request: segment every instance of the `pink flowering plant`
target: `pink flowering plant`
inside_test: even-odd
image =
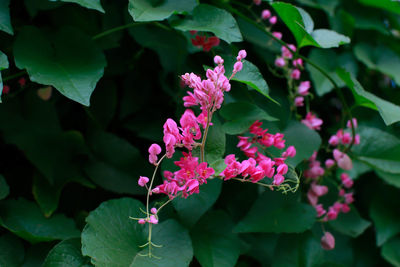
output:
[[[1,0],[0,8],[0,266],[190,267],[277,266],[400,266],[400,219],[398,205],[400,185],[400,66],[398,1],[361,1],[163,0],[103,0],[21,1]]]

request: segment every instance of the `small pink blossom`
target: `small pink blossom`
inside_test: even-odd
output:
[[[280,57],[276,59],[274,64],[276,64],[274,65],[281,68],[285,66],[286,62],[284,58]]]
[[[324,209],[322,204],[319,204],[315,206],[316,211],[317,213],[317,217],[319,217],[323,216],[326,212],[326,210]]]
[[[300,96],[299,96],[294,99],[294,103],[296,107],[300,107],[304,106],[304,97]]]
[[[333,208],[335,207],[330,207],[328,211],[327,215],[326,215],[328,220],[335,220],[337,218],[338,214],[337,210],[335,209]]]
[[[293,64],[294,67],[303,67],[303,60],[300,58],[293,60],[292,64]]]
[[[261,16],[262,19],[265,20],[271,17],[271,12],[267,9],[266,9],[262,11]]]
[[[354,200],[353,193],[346,193],[348,194],[344,194],[345,202],[348,204],[350,204],[354,202]]]
[[[341,139],[342,143],[345,144],[350,144],[352,140],[352,138],[351,134],[346,132],[347,133],[344,133],[342,138]]]
[[[224,61],[220,56],[216,55],[214,58],[214,63],[219,65],[224,63]]]
[[[298,92],[299,94],[304,96],[308,94],[309,92],[309,90],[311,86],[310,81],[304,81],[302,82],[301,82],[298,88]]]
[[[332,159],[327,159],[325,162],[326,169],[327,168],[331,168],[335,163],[336,162]]]
[[[358,126],[358,123],[356,118],[352,118],[353,126],[354,124],[354,128],[355,130]],[[352,128],[351,122],[349,119],[346,124],[347,128],[351,128],[350,129]]]
[[[285,179],[283,175],[279,174],[275,174],[273,181],[273,185],[278,185],[282,184],[282,183],[284,180]]]
[[[238,72],[242,70],[243,66],[243,63],[240,61],[239,61],[235,63],[234,66],[234,72]]]
[[[332,135],[329,140],[328,143],[332,146],[337,146],[339,143],[339,139],[336,135]]]
[[[261,4],[262,0],[253,0],[253,3],[258,6],[259,5]]]
[[[349,170],[353,168],[352,162],[349,156],[346,154],[342,152],[337,149],[334,149],[333,154],[334,158],[337,163],[339,167],[345,170]]]
[[[238,55],[236,59],[239,61],[240,61],[245,58],[246,58],[247,54],[248,53],[244,50],[240,50],[238,53]]]
[[[361,144],[360,143],[360,135],[358,134],[357,133],[354,140],[354,144],[357,145]]]
[[[149,178],[148,177],[140,176],[139,181],[138,179],[138,184],[142,187],[143,187],[149,182]]]
[[[276,16],[272,16],[269,20],[269,21],[272,25],[276,24],[277,20],[277,17]]]
[[[344,196],[345,194],[345,190],[344,189],[340,189],[338,195],[340,196]]]
[[[157,156],[157,155],[161,153],[161,147],[157,144],[152,144],[149,148],[148,150],[149,154],[149,162],[152,164],[156,164],[158,159]]]
[[[296,153],[296,150],[294,146],[289,146],[285,152],[283,154],[282,152],[282,157],[295,157]]]
[[[309,202],[312,206],[316,206],[318,202],[318,196],[314,194],[315,193],[311,190],[310,189],[307,193],[307,198]]]
[[[150,210],[152,214],[157,214],[157,209],[155,208],[151,208],[151,210]]]
[[[291,73],[291,78],[292,78],[296,80],[300,79],[301,74],[300,70],[296,69],[294,69]]]
[[[8,85],[4,85],[3,88],[2,93],[5,95],[9,93],[10,91],[10,87]]]
[[[282,33],[280,32],[272,32],[272,35],[278,39],[281,39],[282,37]]]
[[[305,119],[304,118],[301,122],[307,126],[308,128],[316,130],[320,130],[321,128],[319,127],[323,124],[323,120],[319,118],[315,117],[317,116],[315,115],[310,112],[308,112]]]
[[[333,236],[330,232],[325,232],[322,238],[321,239],[321,245],[324,250],[330,250],[334,249],[335,245],[335,240]]]
[[[291,59],[293,56],[290,50],[284,46],[282,46],[281,49],[282,55],[284,58]]]
[[[328,193],[328,188],[327,186],[319,185],[315,182],[314,181],[311,185],[311,189],[314,194],[319,197],[320,197]]]
[[[149,223],[154,224],[158,224],[158,219],[153,215],[151,215],[149,221]]]
[[[277,170],[277,174],[284,175],[286,174],[288,170],[288,166],[286,164],[282,164],[278,166],[276,172]]]
[[[343,205],[342,203],[342,209],[340,210],[344,213],[347,213],[351,210],[348,204],[344,203]]]
[[[139,219],[138,222],[140,224],[145,224],[146,222],[146,220],[144,219]]]

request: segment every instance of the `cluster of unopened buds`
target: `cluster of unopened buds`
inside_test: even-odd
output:
[[[192,45],[198,47],[202,47],[205,52],[211,51],[212,47],[218,46],[220,44],[220,40],[218,37],[214,36],[207,37],[206,35],[201,35],[197,34],[197,31],[190,31],[191,35],[195,35],[193,36],[195,37],[191,38]]]
[[[5,95],[10,93],[10,91],[11,87],[8,85],[4,85],[2,90],[2,94],[4,94]],[[25,87],[26,83],[26,79],[23,77],[19,79],[18,82],[18,83],[21,88]]]
[[[221,174],[225,181],[234,178],[240,175],[242,181],[249,181],[253,183],[257,183],[266,177],[273,179],[271,189],[275,186],[281,185],[285,179],[284,175],[288,172],[288,165],[284,163],[287,157],[294,157],[296,154],[296,149],[292,146],[290,146],[277,157],[272,159],[261,152],[267,148],[273,146],[281,150],[285,148],[285,140],[283,139],[284,135],[282,133],[270,134],[267,129],[261,128],[262,122],[257,121],[250,126],[249,131],[253,136],[239,136],[239,142],[237,146],[241,149],[248,158],[248,159],[238,162],[234,154],[229,155],[225,158],[226,168]]]
[[[353,192],[350,191],[353,185],[353,181],[348,173],[344,172],[352,169],[353,167],[352,160],[345,152],[351,144],[356,145],[360,143],[360,136],[356,133],[353,140],[352,134],[357,127],[357,121],[354,117],[352,120],[347,122],[347,129],[339,129],[336,134],[331,136],[329,140],[329,145],[335,147],[332,152],[333,158],[330,158],[325,161],[325,169],[321,166],[321,162],[317,160],[317,152],[315,152],[309,160],[309,164],[308,169],[304,172],[304,176],[311,182],[307,195],[308,201],[315,209],[317,213],[317,216],[321,222],[325,222],[335,220],[341,212],[347,214],[350,210],[350,204],[354,202]],[[343,171],[340,175],[341,182],[338,186],[338,199],[326,210],[323,205],[318,203],[319,198],[327,194],[329,190],[326,185],[321,185],[324,175],[332,173],[336,167]],[[325,249],[334,249],[334,236],[328,232],[326,232],[321,241],[322,247]]]

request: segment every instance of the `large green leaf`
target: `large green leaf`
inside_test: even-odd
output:
[[[313,30],[313,22],[309,14],[305,11],[290,4],[282,2],[275,2],[271,4],[271,5],[293,34],[296,40],[297,44],[299,48],[310,45],[318,47],[325,48],[337,47],[344,44],[350,43],[350,39],[348,37],[333,31],[325,29],[321,29]]]
[[[136,0],[129,0],[128,10],[130,14],[135,21],[161,21],[169,17],[175,13],[181,13],[190,12],[194,9],[197,4],[196,0],[166,0],[162,1]]]
[[[369,44],[365,43],[358,43],[354,48],[354,53],[357,58],[371,69],[377,70],[392,77],[399,86],[400,84],[400,56],[389,48],[385,46],[381,45],[375,47]]]
[[[0,200],[1,200],[7,197],[9,193],[9,187],[6,181],[2,175],[0,175]]]
[[[276,121],[277,119],[271,116],[265,111],[257,106],[253,104],[245,102],[237,102],[224,105],[220,112],[222,117],[228,121],[223,124],[223,130],[228,134],[233,135],[240,134],[247,130],[256,120]]]
[[[334,229],[342,233],[352,237],[356,237],[363,233],[371,224],[370,222],[361,218],[358,212],[355,208],[356,207],[352,207],[350,212],[340,214],[337,219],[332,221],[329,223],[332,227]]]
[[[397,237],[393,239],[384,244],[381,251],[382,257],[392,264],[394,266],[399,267],[400,265],[400,238],[398,237]]]
[[[81,249],[81,243],[79,238],[75,239],[70,239],[62,241],[55,246],[49,253],[46,258],[43,264],[43,267],[81,267],[89,261],[82,256]]]
[[[29,242],[34,243],[46,241],[59,240],[76,237],[79,237],[80,232],[75,227],[74,221],[60,214],[54,215],[50,218],[45,218],[36,204],[23,199],[19,199],[17,200],[7,200],[0,203],[0,225]]]
[[[76,3],[82,6],[87,8],[92,9],[105,13],[105,12],[101,4],[100,0],[50,0],[48,1],[55,2],[60,1],[65,2]]]
[[[213,125],[210,126],[205,146],[205,158],[208,163],[212,163],[216,161],[221,159],[224,155],[225,154],[226,138],[225,132],[223,131],[222,126],[220,122],[216,116],[212,120]]]
[[[11,0],[3,0],[1,1],[0,2],[0,30],[10,34],[12,35],[13,33],[13,29],[11,24],[9,7],[10,1]]]
[[[205,215],[196,225],[191,232],[194,252],[195,256],[203,267],[213,267],[222,266],[227,267],[235,265],[240,253],[240,241],[237,234],[233,233],[232,231],[234,224],[227,214],[221,211],[214,211]]]
[[[0,236],[0,266],[9,267],[20,267],[24,259],[24,248],[22,243],[18,238],[13,235],[9,234],[4,235]]]
[[[6,69],[9,67],[9,63],[7,57],[7,55],[0,51],[0,103],[2,103],[1,101],[1,97],[3,89],[3,83],[1,74],[1,70]]]
[[[310,59],[326,72],[328,73],[330,77],[334,80],[339,87],[343,87],[345,84],[338,76],[336,73],[336,69],[339,67],[343,68],[355,75],[357,74],[358,69],[356,61],[354,57],[351,53],[346,53],[338,54],[331,50],[313,49],[309,55]],[[320,71],[316,69],[310,64],[306,64],[306,68],[309,72],[317,95],[321,96],[333,90],[334,88],[332,82],[325,77]]]
[[[353,148],[353,152],[357,157],[358,160],[381,172],[400,175],[400,141],[397,137],[390,134],[379,129],[370,127],[366,127],[360,126],[357,130],[361,138],[361,143]]]
[[[220,179],[212,179],[205,184],[201,185],[199,194],[194,194],[190,196],[186,199],[180,197],[173,199],[172,203],[180,218],[187,226],[191,227],[200,219],[203,214],[209,210],[219,197],[221,191],[222,183]]]
[[[266,97],[272,100],[272,99],[269,95],[269,87],[258,68],[252,63],[246,60],[242,60],[243,64],[243,67],[241,71],[235,74],[235,76],[231,79],[247,85],[249,89],[255,90]],[[226,72],[225,76],[230,77],[232,73],[234,64],[236,62],[236,58],[230,57],[224,57],[224,65]]]
[[[369,211],[370,216],[374,223],[376,234],[376,242],[377,246],[381,246],[391,238],[399,233],[400,233],[400,223],[399,225],[400,217],[399,210],[397,205],[398,191],[391,188],[386,188],[383,190],[377,191],[381,194],[376,194],[371,203]],[[381,197],[383,193],[386,197]]]
[[[378,0],[380,1],[372,0],[359,0],[359,2],[365,5],[372,6],[370,7],[375,7],[383,9],[397,14],[400,14],[400,6],[397,1],[387,0]]]
[[[299,122],[291,121],[288,125],[283,132],[286,146],[287,147],[293,145],[296,149],[296,156],[293,158],[288,158],[286,162],[294,166],[300,163],[301,161],[309,159],[314,152],[314,151],[318,151],[321,144],[321,138],[317,132],[308,128],[308,127],[303,124]]]
[[[143,217],[143,213],[139,209],[144,209],[143,205],[137,200],[125,198],[106,201],[95,210],[90,213],[86,220],[87,224],[82,234],[82,254],[90,257],[93,264],[100,267],[104,266],[111,267],[141,266],[142,267],[150,266],[175,267],[187,266],[191,260],[193,255],[191,241],[188,232],[174,220],[168,220],[157,225],[152,225],[152,242],[163,246],[159,248],[152,247],[152,253],[161,259],[140,256],[139,253],[144,254],[148,252],[146,248],[139,247],[147,242],[147,231],[148,225],[143,226],[128,217]]]
[[[392,124],[400,120],[400,107],[392,103],[382,99],[378,97],[373,94],[366,91],[364,89],[359,82],[355,79],[353,75],[346,71],[342,69],[338,69],[337,72],[338,76],[343,80],[353,93],[355,100],[357,104],[363,106],[376,110],[378,110],[386,125]]]
[[[396,174],[390,173],[388,173],[383,171],[377,170],[375,168],[375,172],[377,175],[379,177],[389,184],[398,188],[400,188],[400,173],[394,173]]]
[[[284,195],[279,192],[267,191],[259,197],[251,208],[249,212],[236,226],[234,230],[241,233],[250,232],[282,233],[299,233],[311,228],[316,219],[315,209],[309,205],[299,202],[296,195]]]
[[[151,164],[144,161],[144,158],[140,154],[139,150],[134,147],[127,141],[107,132],[96,132],[89,137],[89,145],[92,151],[93,155],[85,167],[85,171],[86,173],[92,181],[105,189],[118,193],[144,194],[146,191],[138,185],[138,179],[140,175],[146,176],[146,173],[151,173]]]
[[[211,32],[215,34],[218,37],[224,40],[229,43],[234,42],[238,42],[242,41],[242,36],[239,29],[237,23],[232,15],[228,12],[222,9],[217,8],[213,6],[205,4],[199,4],[193,11],[192,19],[188,17],[174,25],[175,28],[183,31],[187,31],[191,30]]]
[[[105,58],[103,54],[89,37],[72,28],[63,28],[59,30],[54,34],[48,35],[34,27],[29,26],[22,29],[17,38],[14,45],[14,50],[15,62],[18,68],[26,68],[31,80],[42,84],[54,86],[60,93],[71,99],[89,107],[91,94],[95,88],[97,82],[103,75],[104,68],[106,64]]]

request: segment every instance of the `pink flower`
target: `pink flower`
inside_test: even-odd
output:
[[[350,144],[352,140],[352,138],[351,134],[346,132],[347,133],[344,133],[342,138],[341,140],[343,144]]]
[[[294,69],[291,73],[291,78],[292,78],[296,80],[300,79],[301,74],[300,70],[296,69]]]
[[[239,61],[240,61],[245,58],[246,58],[247,54],[248,53],[244,50],[240,50],[238,53],[238,55],[236,59]]]
[[[254,168],[253,168],[252,172],[250,176],[250,180],[254,183],[255,183],[261,180],[265,177],[265,173],[263,169],[259,166],[258,166]]]
[[[224,176],[224,180],[228,180],[232,178],[235,178],[239,173],[240,175],[241,163],[236,161],[237,160],[232,160],[227,166],[224,171],[220,174],[223,178]],[[225,159],[225,164],[227,161],[227,159]]]
[[[321,245],[324,250],[330,250],[334,249],[335,245],[335,240],[333,236],[330,232],[325,232],[323,237],[321,239]]]
[[[285,152],[283,154],[282,152],[282,157],[294,157],[296,154],[296,150],[294,146],[289,146]]]
[[[143,187],[149,182],[149,178],[148,177],[140,176],[139,181],[138,179],[138,184],[142,187]]]
[[[259,5],[261,4],[262,0],[253,0],[253,3],[258,6]]]
[[[345,194],[345,190],[344,189],[340,189],[338,195],[340,196],[344,196]]]
[[[348,213],[350,210],[350,206],[349,208],[348,204],[344,203],[346,204],[342,204],[342,209],[340,210],[344,213]]]
[[[335,220],[337,218],[338,214],[338,212],[332,207],[330,207],[328,211],[327,215],[326,215],[328,220]]]
[[[151,208],[151,210],[150,210],[152,214],[157,214],[157,209],[155,208]]]
[[[328,188],[327,186],[319,185],[315,182],[314,181],[311,185],[311,189],[314,194],[319,197],[320,197],[328,193]]]
[[[158,224],[158,219],[153,215],[151,215],[149,221],[149,223],[154,224]]]
[[[336,162],[332,159],[327,159],[325,162],[326,169],[327,168],[331,168],[335,163]]]
[[[214,63],[219,65],[224,63],[224,60],[218,55],[217,54],[214,58]]]
[[[303,67],[303,60],[300,58],[293,60],[292,64],[293,64],[294,67]]]
[[[152,164],[156,164],[157,162],[157,155],[161,153],[161,147],[157,144],[152,144],[149,148],[148,150],[149,154],[149,162]]]
[[[311,86],[310,81],[304,81],[302,82],[301,82],[298,88],[298,92],[299,94],[304,96],[308,94],[309,92],[309,90]]]
[[[269,20],[269,21],[272,25],[276,24],[277,20],[277,17],[276,16],[272,16]]]
[[[283,175],[279,174],[275,174],[273,181],[273,185],[278,185],[282,184],[282,183],[284,180],[285,179]]]
[[[7,85],[5,85],[4,84],[2,93],[4,94],[8,94],[10,91],[10,87]]]
[[[261,17],[264,21],[265,20],[271,17],[271,12],[267,9],[266,9],[262,11]]]
[[[356,134],[354,142],[355,146],[356,145],[360,144],[360,135],[358,134]]]
[[[354,202],[354,200],[353,193],[346,193],[348,194],[344,194],[344,196],[346,204],[350,204]]]
[[[241,61],[239,61],[235,63],[234,66],[234,72],[238,72],[242,70],[243,64]]]
[[[316,206],[318,202],[318,196],[314,194],[312,190],[309,190],[307,193],[307,197],[309,202],[312,206]]]
[[[278,166],[277,169],[277,174],[284,175],[286,174],[288,170],[288,166],[286,164],[282,164]]]
[[[332,146],[337,146],[339,143],[339,139],[336,135],[332,135],[329,140],[328,143]]]
[[[334,158],[336,161],[339,167],[345,170],[349,170],[353,168],[352,162],[348,155],[342,152],[337,149],[334,149],[333,154]]]
[[[357,120],[356,118],[352,118],[352,123],[353,121],[354,128],[357,128],[358,126]],[[348,119],[346,126],[351,129],[352,127],[350,119],[349,121]]]
[[[281,47],[282,56],[285,58],[291,59],[293,57],[292,53],[289,49],[284,46]],[[291,50],[295,52],[296,50],[296,48],[292,45],[288,45],[288,46]],[[291,48],[294,47],[294,49]]]
[[[335,202],[333,206],[333,208],[337,213],[341,213],[340,212],[342,209],[342,204],[343,203]]]
[[[200,178],[206,179],[208,178],[215,173],[214,169],[210,167],[207,167],[207,162],[202,162],[196,167],[196,171],[199,175]]]
[[[308,114],[307,112],[306,118],[301,121],[304,125],[305,124],[308,128],[316,130],[320,130],[320,126],[323,124],[323,120],[318,118],[313,114],[310,111]]]
[[[275,169],[273,168],[274,162],[269,158],[262,160],[259,162],[259,166],[264,170],[264,175],[269,178],[272,178],[273,174],[274,176]]]
[[[188,107],[198,105],[198,102],[195,96],[191,92],[187,91],[187,93],[188,95],[183,97],[184,105],[186,107]]]
[[[304,97],[298,96],[300,97],[296,97],[294,101],[294,103],[296,107],[300,107],[304,106]]]
[[[317,217],[320,217],[326,213],[326,210],[324,209],[322,204],[319,204],[315,206],[316,211],[317,213]]]
[[[194,193],[199,193],[199,183],[196,179],[192,179],[188,181],[185,186],[186,190],[186,192],[190,195]]]
[[[281,39],[282,37],[282,33],[280,32],[272,32],[272,35],[278,39]]]
[[[274,65],[281,68],[285,66],[286,62],[284,58],[280,57],[276,59],[274,64],[276,64]]]
[[[144,224],[147,222],[143,219],[139,219],[138,222],[140,224]]]

